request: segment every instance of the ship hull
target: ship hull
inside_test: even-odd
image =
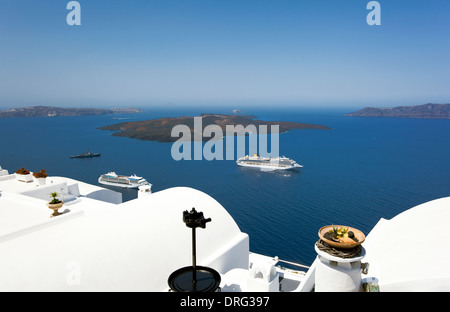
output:
[[[244,167],[248,167],[262,169],[267,171],[284,170],[293,170],[299,168],[301,167],[293,166],[288,166],[282,167],[278,166],[262,165],[251,164],[241,163],[237,163],[237,165]]]
[[[121,183],[115,182],[111,182],[103,181],[99,179],[98,183],[105,185],[118,187],[123,188],[133,189],[137,189],[140,186],[145,184],[129,184],[129,185]]]
[[[70,158],[88,158],[99,157],[102,155],[100,154],[94,154],[90,155],[80,155],[70,156]]]

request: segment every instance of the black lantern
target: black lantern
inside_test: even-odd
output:
[[[220,274],[218,272],[211,268],[196,265],[196,228],[199,227],[205,229],[206,227],[206,223],[211,222],[211,218],[205,219],[202,212],[197,212],[194,207],[190,212],[186,211],[183,212],[183,221],[187,227],[192,228],[192,266],[184,267],[177,270],[169,276],[168,281],[169,286],[172,291],[181,292],[215,292],[219,287],[221,280]]]

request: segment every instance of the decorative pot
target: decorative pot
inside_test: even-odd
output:
[[[18,181],[25,182],[25,183],[32,182],[33,180],[33,175],[31,173],[27,174],[21,174],[15,173],[15,176]]]
[[[58,212],[58,209],[62,207],[64,203],[64,201],[59,202],[61,203],[51,204],[50,202],[48,203],[47,204],[48,207],[53,210],[53,214],[49,217],[51,218],[63,214]]]
[[[348,249],[353,248],[362,244],[365,240],[365,235],[359,230],[355,228],[346,226],[338,225],[329,225],[321,228],[318,234],[320,239],[332,247],[343,249]],[[345,228],[349,231],[352,231],[354,235],[354,239],[350,239],[350,242],[342,242],[338,240],[332,240],[326,237],[326,233],[327,233],[334,228]]]
[[[36,186],[46,185],[46,178],[34,178],[35,180]]]

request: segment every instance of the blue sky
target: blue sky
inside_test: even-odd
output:
[[[366,22],[368,0],[121,0],[79,0],[81,7],[81,26],[69,26],[66,22],[66,0],[2,0],[0,8],[0,108],[39,105],[107,107],[117,106],[166,105],[239,105],[348,106],[356,107],[409,105],[450,102],[450,0],[381,0],[381,26],[369,26]]]

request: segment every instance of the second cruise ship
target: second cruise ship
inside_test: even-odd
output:
[[[249,167],[253,167],[271,171],[274,170],[287,170],[300,168],[304,166],[297,164],[297,162],[291,159],[284,156],[272,158],[268,157],[261,157],[256,154],[253,156],[249,156],[249,155],[239,158],[236,163],[240,166]]]

